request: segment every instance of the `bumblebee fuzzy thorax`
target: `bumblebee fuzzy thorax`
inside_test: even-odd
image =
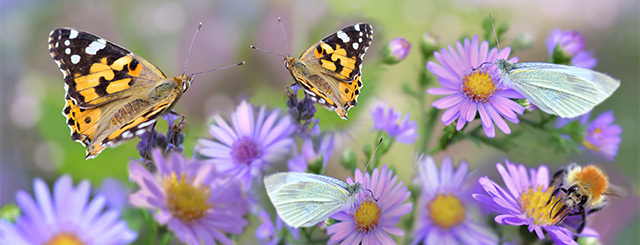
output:
[[[589,197],[589,199],[586,204],[587,207],[597,207],[604,199],[604,195],[609,187],[608,177],[601,169],[594,165],[590,165],[582,167],[577,165],[574,167],[569,169],[565,181],[568,186],[577,186],[578,189],[577,194],[585,195]],[[575,198],[574,202],[579,203],[579,197],[575,195],[570,196]]]

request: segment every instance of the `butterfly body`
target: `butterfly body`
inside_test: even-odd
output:
[[[316,102],[331,110],[335,111],[342,119],[347,119],[347,111],[357,104],[357,98],[363,85],[361,79],[361,68],[364,55],[372,41],[373,35],[372,27],[364,22],[355,25],[346,27],[326,37],[308,49],[298,58],[288,56],[284,58],[285,67],[289,70],[294,80],[304,88],[306,95]]]
[[[71,130],[71,138],[88,148],[86,159],[93,158],[108,146],[112,147],[145,132],[154,125],[158,117],[170,111],[174,104],[189,87],[193,77],[184,75],[167,78],[161,70],[143,58],[119,46],[92,34],[68,28],[61,28],[52,31],[49,38],[49,46],[50,54],[64,75],[66,93],[63,114],[67,119],[67,124]]]
[[[607,98],[619,87],[620,81],[614,78],[602,73],[583,68],[549,63],[530,62],[520,63],[511,63],[503,59],[496,61],[497,66],[501,73],[501,79],[507,87],[513,88],[521,94],[542,111],[562,117],[575,117],[586,113],[598,104],[602,102]]]

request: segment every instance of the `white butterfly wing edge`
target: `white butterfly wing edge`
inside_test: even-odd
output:
[[[555,114],[561,117],[575,117],[583,114],[587,112],[610,96],[619,86],[620,81],[614,78],[602,73],[583,68],[547,63],[515,63],[512,70],[507,74],[503,74],[503,81],[527,98],[532,103],[542,110],[548,113]]]
[[[294,228],[312,226],[326,219],[331,215],[346,208],[350,203],[350,197],[348,191],[343,187],[349,185],[340,180],[327,176],[297,172],[283,172],[270,175],[264,178],[264,182],[268,195],[272,202],[278,214],[283,221]]]

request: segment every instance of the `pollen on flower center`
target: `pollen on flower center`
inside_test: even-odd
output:
[[[61,232],[52,236],[52,238],[48,241],[43,244],[48,245],[82,245],[85,243],[79,239],[75,234],[66,232]]]
[[[366,200],[362,204],[357,207],[356,211],[353,216],[354,216],[354,220],[356,224],[356,230],[360,233],[367,233],[375,229],[378,225],[380,220],[381,210],[374,201]]]
[[[193,186],[192,180],[187,178],[185,173],[181,174],[179,179],[174,172],[169,176],[165,176],[164,181],[164,186],[166,194],[167,207],[172,215],[186,223],[196,220],[204,216],[211,207],[207,204],[207,200],[211,197],[211,192],[208,187]]]
[[[433,223],[442,229],[446,230],[453,226],[459,225],[464,221],[465,215],[465,207],[458,197],[453,195],[443,194],[439,194],[429,203],[427,205],[427,209],[429,213],[429,217]]]
[[[235,163],[248,165],[254,160],[260,157],[261,151],[258,144],[254,140],[246,136],[239,139],[233,143],[231,153],[230,153]]]
[[[571,211],[566,208],[562,208],[566,205],[562,199],[562,195],[553,197],[550,202],[548,201],[554,188],[549,188],[545,191],[542,191],[542,185],[537,187],[531,187],[523,192],[520,197],[520,203],[527,217],[533,218],[533,223],[537,225],[554,225],[560,221],[564,216],[565,213]]]
[[[481,71],[477,70],[468,75],[463,77],[463,85],[462,89],[465,96],[475,102],[488,103],[489,99],[496,91],[496,87],[492,79],[491,75],[486,72]]]

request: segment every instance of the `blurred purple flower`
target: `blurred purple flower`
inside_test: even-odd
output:
[[[417,229],[412,244],[497,244],[498,238],[478,219],[473,217],[470,208],[476,204],[470,200],[470,189],[465,186],[468,166],[466,162],[462,161],[456,171],[453,170],[451,158],[444,158],[439,172],[432,157],[420,157],[418,171],[419,181],[422,191],[418,204],[417,213]]]
[[[268,245],[282,244],[283,237],[280,231],[281,231],[283,227],[286,227],[293,238],[293,239],[297,240],[299,236],[299,229],[293,228],[287,225],[276,214],[276,220],[275,226],[271,220],[269,215],[265,210],[261,210],[258,215],[261,225],[255,230],[255,235],[260,244],[270,244]]]
[[[613,123],[615,119],[612,111],[608,111],[601,114],[588,125],[585,134],[583,144],[587,149],[595,152],[609,161],[613,161],[617,153],[619,145],[621,141],[620,134],[622,132],[622,128],[618,125]]]
[[[408,55],[411,49],[411,44],[406,39],[402,38],[393,38],[383,49],[383,59],[386,64],[395,64],[405,59]]]
[[[228,244],[234,243],[223,232],[234,234],[241,234],[248,223],[243,217],[248,212],[248,204],[241,184],[235,178],[221,176],[216,172],[213,164],[194,160],[188,160],[178,153],[170,153],[167,160],[163,157],[161,150],[153,150],[152,155],[157,171],[154,175],[136,161],[130,161],[129,168],[131,179],[139,185],[140,189],[128,197],[133,206],[155,210],[154,217],[158,223],[167,225],[182,242],[190,244],[209,244],[217,242]]]
[[[23,191],[19,191],[16,195],[16,201],[23,213],[17,219],[15,224],[0,219],[0,244],[130,244],[137,238],[137,233],[129,229],[126,222],[118,219],[120,212],[114,209],[105,209],[106,200],[102,195],[97,195],[89,202],[91,185],[87,180],[82,181],[74,188],[71,177],[65,174],[54,183],[53,196],[43,180],[38,178],[34,180],[34,192],[35,200],[30,195]]]
[[[595,59],[590,51],[584,51],[585,46],[584,37],[577,31],[565,31],[557,29],[554,29],[548,37],[546,41],[549,56],[553,58],[553,62],[591,69],[597,64],[597,59]]]
[[[216,167],[222,174],[239,178],[246,189],[250,188],[253,178],[260,176],[265,166],[279,162],[285,162],[286,157],[294,150],[295,143],[291,136],[295,128],[288,116],[281,117],[279,110],[268,112],[264,106],[259,109],[257,117],[254,117],[254,108],[244,100],[231,115],[231,126],[219,115],[214,116],[215,124],[209,126],[209,131],[214,140],[206,139],[199,139],[196,148],[197,154],[208,159],[212,159]]]
[[[542,164],[537,170],[532,168],[528,173],[525,166],[521,164],[515,165],[505,159],[506,168],[501,164],[497,162],[496,166],[508,190],[504,189],[486,176],[479,179],[479,182],[483,187],[487,194],[472,194],[474,198],[490,207],[499,214],[493,219],[498,223],[506,225],[521,226],[527,226],[530,233],[534,231],[540,240],[546,238],[543,230],[547,232],[553,241],[557,244],[577,244],[573,239],[574,233],[565,227],[556,225],[563,216],[562,214],[551,215],[552,210],[563,210],[562,207],[552,208],[560,197],[555,195],[552,200],[548,202],[554,188],[549,188],[549,177],[548,168]],[[581,235],[595,236],[596,232],[592,229],[586,228]],[[562,206],[563,202],[558,202]]]
[[[510,48],[505,48],[500,51],[496,48],[489,50],[489,42],[483,41],[480,45],[477,35],[472,40],[464,39],[464,45],[457,41],[457,52],[450,44],[447,49],[442,48],[439,53],[435,51],[434,55],[438,63],[429,61],[426,68],[437,76],[440,83],[443,87],[427,89],[427,93],[435,95],[447,95],[431,104],[438,109],[447,109],[441,119],[444,125],[448,125],[457,120],[456,129],[461,130],[467,123],[474,120],[477,112],[480,117],[485,134],[491,138],[495,137],[494,123],[501,131],[509,135],[511,131],[504,118],[514,123],[519,123],[516,113],[521,115],[524,111],[524,107],[510,99],[520,99],[524,97],[514,90],[507,88],[500,80],[500,75],[496,65],[481,65],[486,62],[494,62],[498,59],[508,59]],[[508,60],[513,63],[518,61],[515,57]]]
[[[100,189],[97,190],[96,194],[99,195],[104,196],[107,202],[107,207],[115,209],[120,210],[128,205],[127,195],[131,191],[119,181],[115,179],[111,178],[105,178],[102,183]]]
[[[409,121],[409,113],[407,113],[403,119],[401,112],[397,111],[397,113],[391,106],[387,109],[385,103],[379,103],[372,109],[370,111],[373,123],[375,129],[384,131],[390,135],[388,136],[394,137],[399,142],[407,144],[413,144],[418,137],[417,130],[417,123],[414,121]]]
[[[612,111],[607,111],[597,116],[593,121],[589,122],[591,112],[579,117],[563,119],[564,118],[558,118],[555,126],[559,128],[563,127],[573,121],[579,120],[580,124],[584,125],[587,129],[584,133],[583,141],[578,143],[585,147],[580,150],[587,150],[595,153],[608,161],[614,161],[616,155],[621,141],[620,135],[623,129],[618,125],[614,124],[615,118]],[[563,138],[568,140],[572,138],[566,135]]]
[[[335,136],[332,134],[326,134],[317,140],[318,141],[315,148],[314,145],[314,141],[310,138],[305,138],[301,149],[300,154],[292,158],[288,162],[288,167],[290,171],[303,172],[307,171],[308,167],[311,165],[315,165],[315,163],[321,163],[321,169],[324,169],[327,163],[333,152],[334,148],[334,144]]]
[[[388,170],[386,165],[383,165],[382,169],[375,168],[372,174],[366,173],[363,175],[358,168],[355,172],[355,182],[349,176],[346,181],[350,184],[357,182],[362,184],[363,191],[359,192],[353,207],[345,211],[338,212],[330,217],[338,222],[327,227],[327,233],[330,237],[328,243],[333,244],[342,241],[341,244],[395,244],[393,239],[388,235],[404,236],[404,232],[402,229],[395,227],[401,217],[412,211],[412,203],[404,203],[409,197],[411,193],[407,191],[407,187],[401,182],[397,183],[398,176],[394,176],[392,171]],[[378,199],[376,202],[373,197]],[[367,191],[371,190],[372,194]]]

